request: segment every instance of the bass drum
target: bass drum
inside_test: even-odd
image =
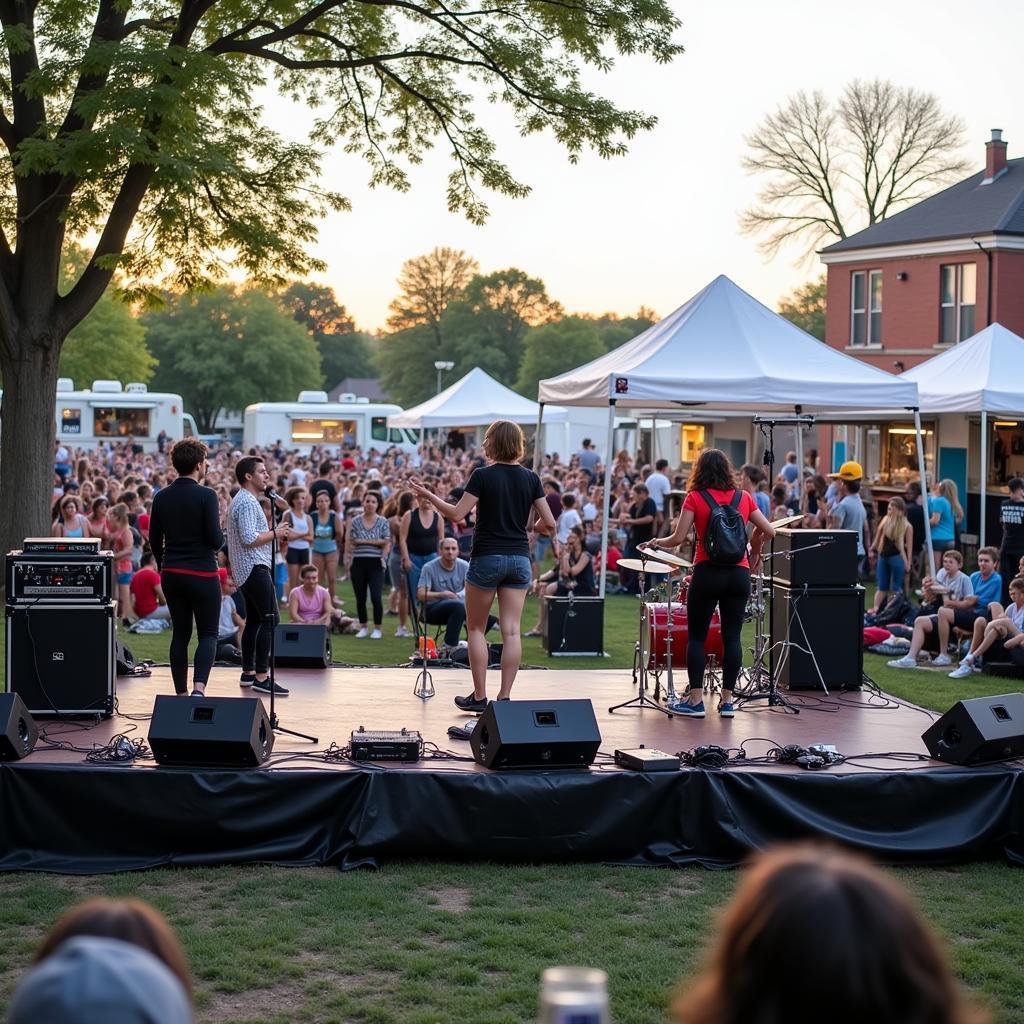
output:
[[[672,635],[672,670],[686,669],[688,646],[688,619],[686,605],[672,605],[672,624],[668,625],[668,605],[664,603],[648,603],[643,606],[643,622],[642,636],[644,640],[641,658],[646,662],[647,670],[660,673],[668,667],[668,636],[670,627]],[[721,665],[724,652],[719,614],[716,610],[712,618],[705,644],[705,656],[714,655]]]

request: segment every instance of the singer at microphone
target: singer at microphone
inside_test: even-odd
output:
[[[279,510],[287,510],[288,506],[287,501],[270,486],[267,486],[264,491],[264,496],[271,500]]]
[[[290,540],[294,532],[286,523],[271,526],[259,499],[265,496],[272,501],[284,503],[269,485],[269,475],[262,458],[247,455],[236,464],[235,472],[240,488],[228,510],[226,529],[231,572],[246,604],[246,623],[242,636],[242,671],[239,684],[261,693],[270,693],[269,664],[272,635],[279,619],[276,594],[273,582],[273,550],[275,542]],[[274,683],[274,696],[286,696],[289,690]]]

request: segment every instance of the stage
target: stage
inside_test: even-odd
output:
[[[25,760],[0,765],[0,869],[95,873],[164,866],[251,863],[356,867],[409,858],[515,861],[594,861],[648,865],[735,866],[754,848],[797,837],[826,836],[888,861],[939,862],[1001,857],[1024,863],[1024,764],[1015,762],[979,768],[954,768],[928,760],[920,735],[937,715],[871,693],[793,694],[802,713],[789,715],[760,705],[721,721],[710,704],[704,721],[669,719],[653,709],[608,712],[608,707],[635,696],[628,671],[527,670],[519,674],[515,698],[591,698],[602,735],[601,754],[593,769],[491,772],[470,761],[470,743],[447,737],[447,727],[470,720],[452,704],[452,697],[472,690],[467,670],[435,669],[436,696],[423,702],[412,694],[417,673],[410,669],[333,668],[323,671],[279,669],[278,679],[292,694],[276,703],[281,726],[318,736],[317,745],[278,735],[270,762],[259,769],[164,768],[147,759],[120,766],[86,763],[84,749],[104,746],[118,733],[145,738],[155,694],[172,692],[168,670],[155,668],[151,677],[118,679],[118,715],[95,724],[39,719],[49,741],[73,744],[79,750],[55,749],[45,741]],[[369,730],[419,729],[426,743],[464,760],[427,758],[414,765],[363,765],[322,756],[332,744],[343,748],[359,725]],[[649,774],[618,769],[610,757],[616,748],[655,747],[672,754],[706,744],[743,749],[750,764]],[[848,762],[819,771],[761,761],[773,746],[833,744]],[[210,696],[245,696],[236,669],[217,668],[209,686]]]

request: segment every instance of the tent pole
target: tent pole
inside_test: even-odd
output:
[[[603,601],[606,591],[608,537],[609,527],[612,469],[614,460],[612,451],[614,436],[615,399],[610,399],[608,417],[605,451],[605,464],[601,548],[601,566],[599,590],[599,596]]]
[[[802,496],[803,492],[803,477],[804,455],[803,429],[801,423],[797,422],[796,427],[796,445],[798,462],[797,493],[798,498]],[[798,418],[802,413],[802,406],[798,405],[795,408],[795,413]]]
[[[928,570],[927,575],[934,576],[936,571],[932,549],[932,539],[930,517],[928,510],[928,501],[929,491],[926,474],[924,445],[919,408],[913,409],[917,444],[918,463],[924,508],[925,544],[924,549],[927,561]]]
[[[534,473],[539,473],[541,459],[542,455],[541,444],[541,431],[543,422],[544,402],[538,402],[538,415],[534,440],[533,469]]]
[[[987,455],[988,425],[987,410],[981,410],[980,467],[980,509],[979,548],[986,546],[986,509],[987,487]]]

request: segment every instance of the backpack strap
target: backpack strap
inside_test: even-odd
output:
[[[739,488],[735,489],[733,497],[729,504],[731,508],[738,510],[742,495],[742,492]]]
[[[698,492],[708,506],[711,511],[720,506],[716,499],[706,490],[702,490]]]

